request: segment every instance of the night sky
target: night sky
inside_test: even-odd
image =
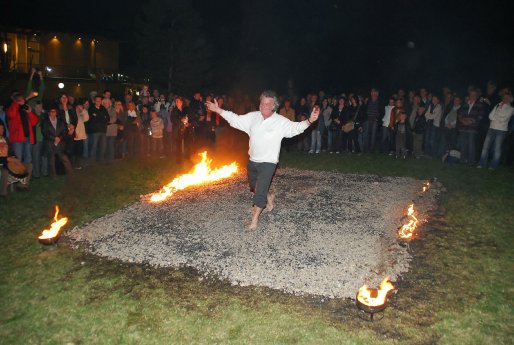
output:
[[[323,89],[328,92],[339,92],[354,89],[365,89],[373,85],[390,90],[399,87],[439,87],[447,85],[456,89],[463,88],[470,83],[482,85],[489,79],[495,79],[502,85],[511,85],[514,79],[514,53],[513,6],[510,1],[417,1],[411,0],[389,1],[325,1],[273,1],[269,0],[251,1],[220,0],[215,1],[192,0],[194,9],[201,17],[203,34],[212,47],[211,72],[213,79],[208,86],[227,90],[238,88],[248,90],[270,87],[284,91],[287,79],[293,79],[298,93]],[[134,22],[146,1],[128,1],[124,3],[92,0],[82,3],[78,1],[49,1],[34,3],[18,1],[7,4],[8,11],[17,15],[3,17],[7,25],[49,30],[97,34],[122,40],[122,52],[133,50],[135,30]],[[123,54],[119,62],[122,70],[132,68],[139,63],[135,54]]]

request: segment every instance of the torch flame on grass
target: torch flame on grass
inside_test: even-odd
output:
[[[51,225],[50,229],[44,229],[42,233],[39,237],[39,239],[48,239],[57,237],[62,227],[68,222],[68,218],[64,217],[60,219],[58,219],[59,210],[59,206],[57,205],[56,204],[55,209],[54,221]]]
[[[408,239],[412,238],[414,232],[416,228],[418,221],[414,214],[414,204],[411,204],[408,209],[407,218],[408,216],[409,220],[408,223],[404,224],[399,231],[399,235],[401,238]]]
[[[207,152],[205,151],[199,154],[202,158],[201,162],[195,165],[192,172],[177,177],[167,185],[163,186],[159,192],[155,193],[151,196],[150,201],[155,203],[163,201],[172,195],[175,191],[184,189],[189,186],[198,185],[219,180],[230,176],[237,172],[238,168],[236,162],[232,162],[231,164],[216,169],[212,169],[210,167],[212,160],[207,158]]]
[[[379,289],[371,289],[366,285],[362,286],[359,290],[357,297],[358,301],[365,305],[370,306],[379,306],[383,305],[386,301],[387,296],[390,290],[394,290],[394,287],[390,281],[390,277],[388,276],[382,280]]]
[[[430,182],[427,182],[423,183],[422,191],[425,192],[430,188]]]

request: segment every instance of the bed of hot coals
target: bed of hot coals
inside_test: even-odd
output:
[[[390,276],[392,281],[409,269],[410,252],[398,235],[402,225],[409,222],[408,208],[414,201],[418,232],[427,210],[435,207],[438,185],[433,183],[426,192],[422,192],[423,181],[410,178],[384,177],[289,169],[279,169],[274,180],[277,195],[275,209],[270,213],[263,213],[257,232],[247,232],[245,225],[251,214],[251,196],[244,171],[220,181],[176,191],[172,197],[158,203],[150,202],[151,195],[142,197],[140,201],[66,233],[72,244],[104,257],[120,259],[127,262],[144,263],[157,266],[179,268],[185,266],[193,267],[206,276],[229,281],[233,284],[265,286],[290,293],[316,295],[332,298],[348,297],[353,299],[363,284],[377,287],[385,276]],[[420,235],[415,232],[412,238]]]

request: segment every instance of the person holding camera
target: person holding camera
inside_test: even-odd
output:
[[[32,108],[26,103],[26,98],[20,93],[17,92],[12,95],[12,102],[6,111],[6,115],[9,132],[9,143],[11,146],[17,159],[28,166],[32,161],[31,152],[31,147],[30,145],[35,143],[35,137],[33,127],[39,122],[39,118],[32,112]]]

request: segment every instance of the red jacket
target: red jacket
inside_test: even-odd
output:
[[[7,109],[6,112],[7,119],[9,132],[9,143],[11,144],[19,142],[24,142],[25,140],[23,131],[23,127],[19,110],[20,105],[14,101]],[[35,139],[33,131],[33,127],[39,122],[39,118],[31,111],[27,112],[29,124],[29,131],[30,143],[33,144],[35,143]]]

